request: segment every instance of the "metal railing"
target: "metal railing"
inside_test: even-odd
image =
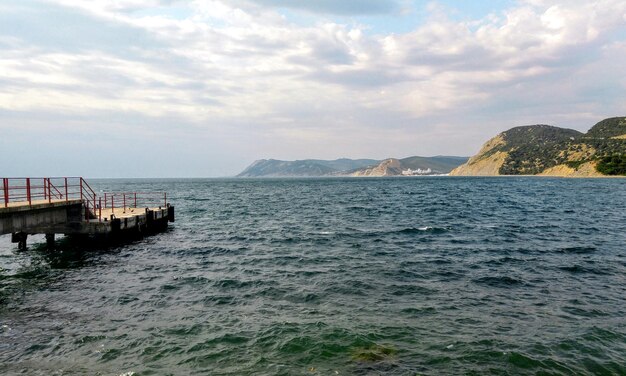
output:
[[[36,204],[79,200],[83,202],[85,209],[84,213],[86,221],[95,220],[102,221],[109,213],[115,213],[115,209],[122,209],[124,213],[128,208],[167,207],[167,194],[163,192],[154,192],[104,193],[103,197],[99,197],[83,177],[47,177],[45,178],[2,178],[1,194],[3,206],[7,208],[13,204],[18,205],[27,203],[31,207]]]
[[[83,197],[86,192],[88,185],[84,184],[84,180],[79,177],[69,177],[65,178],[2,178],[2,194],[4,207],[8,207],[10,203],[23,203],[28,202],[29,205],[36,203],[46,202],[51,203],[52,201],[78,199]]]
[[[163,207],[167,207],[167,196],[166,192],[106,192],[104,195],[104,200],[99,202],[100,207],[106,210],[111,210],[112,212],[116,209],[123,209],[124,213],[127,209],[136,208]]]

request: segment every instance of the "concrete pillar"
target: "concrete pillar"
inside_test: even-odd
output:
[[[11,239],[12,243],[18,243],[18,249],[21,250],[26,250],[27,244],[27,236],[29,235],[23,232],[19,232],[17,233],[12,233],[12,237]]]
[[[168,205],[168,221],[171,222],[175,222],[175,215],[174,206],[172,206]]]
[[[47,247],[50,248],[54,248],[55,244],[55,234],[53,233],[49,233],[45,235]]]

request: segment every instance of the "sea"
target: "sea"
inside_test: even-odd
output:
[[[605,179],[416,177],[406,178],[218,179],[155,179],[89,180],[95,191],[166,191],[176,210],[176,220],[166,232],[116,245],[78,243],[58,237],[56,249],[46,250],[44,236],[30,236],[28,250],[20,253],[7,235],[0,237],[0,375],[565,375],[626,375],[626,179]]]

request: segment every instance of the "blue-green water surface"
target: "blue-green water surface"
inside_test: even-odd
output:
[[[0,237],[0,375],[362,375],[626,375],[626,179],[451,178],[390,179],[146,180],[92,180],[95,190],[152,191],[165,189],[176,208],[176,222],[164,233],[115,247],[83,247],[61,238],[57,251],[46,252],[41,235],[30,238],[30,251],[18,253],[9,236]]]

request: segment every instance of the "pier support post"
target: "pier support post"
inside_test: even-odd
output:
[[[16,233],[12,233],[12,235],[11,239],[12,243],[18,243],[18,249],[21,250],[26,250],[27,244],[27,240],[28,234],[27,234],[23,232],[20,232]]]
[[[46,235],[45,233],[46,243],[48,248],[54,248],[55,242],[55,234],[53,233],[47,233]]]
[[[168,205],[168,221],[171,222],[175,222],[175,215],[174,206],[172,206]]]

